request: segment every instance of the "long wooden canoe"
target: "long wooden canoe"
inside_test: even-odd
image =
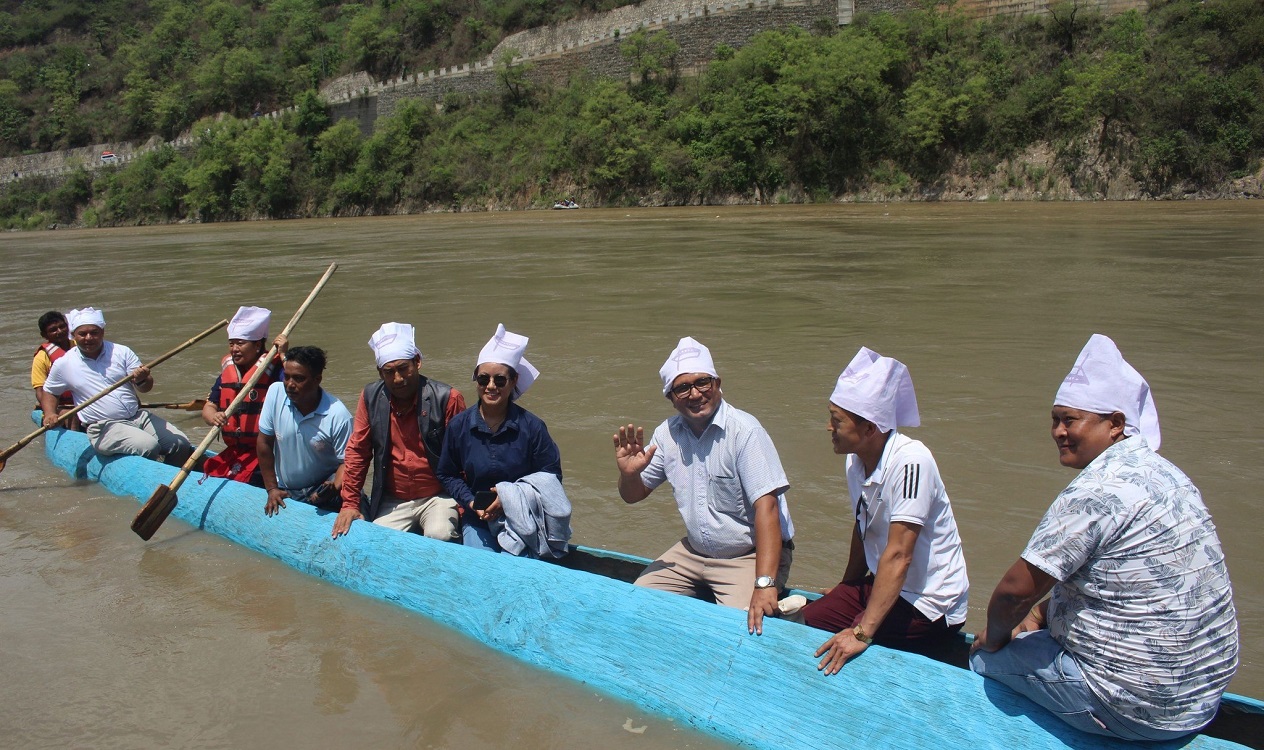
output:
[[[742,746],[775,750],[817,750],[821,748],[1028,748],[1118,748],[1135,746],[1077,732],[1009,689],[949,664],[879,647],[870,648],[835,677],[822,677],[811,654],[822,640],[821,632],[788,622],[766,619],[763,636],[747,635],[744,612],[639,587],[605,575],[640,563],[636,558],[580,547],[561,565],[498,555],[359,522],[340,540],[330,538],[333,516],[295,502],[280,517],[265,517],[263,490],[222,479],[182,486],[175,516],[196,528],[219,535],[350,590],[413,610],[502,652]],[[100,457],[89,446],[85,434],[57,429],[46,433],[46,454],[73,478],[98,482],[112,493],[144,501],[158,484],[170,482],[177,469],[138,457]],[[1214,733],[1256,746],[1264,737],[1264,702],[1229,695],[1221,713],[1237,722],[1227,730],[1152,747],[1203,749],[1243,746],[1209,735]],[[401,558],[416,575],[401,575]]]

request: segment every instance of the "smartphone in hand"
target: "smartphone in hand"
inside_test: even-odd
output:
[[[491,490],[476,492],[471,506],[474,511],[486,511],[496,499],[496,493]]]

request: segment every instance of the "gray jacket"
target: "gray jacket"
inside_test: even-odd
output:
[[[557,476],[548,472],[536,472],[514,482],[502,482],[495,485],[503,511],[503,519],[498,519],[491,527],[502,549],[514,555],[536,558],[560,558],[566,554],[572,531],[570,525],[572,507]]]

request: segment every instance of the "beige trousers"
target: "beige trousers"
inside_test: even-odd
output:
[[[636,585],[704,599],[712,596],[719,605],[745,610],[749,607],[756,577],[756,555],[754,551],[740,557],[729,559],[710,558],[700,555],[691,548],[686,539],[682,539],[645,569],[635,581]],[[776,580],[778,588],[785,587],[793,555],[793,542],[783,542]]]
[[[376,524],[407,532],[421,533],[425,536],[442,541],[455,541],[459,540],[458,521],[459,516],[457,502],[451,498],[439,495],[412,500],[400,500],[388,494],[382,497],[379,514],[372,522]]]

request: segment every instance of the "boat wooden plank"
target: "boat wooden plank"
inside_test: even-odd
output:
[[[547,563],[494,554],[360,522],[341,540],[330,539],[333,516],[297,502],[272,519],[263,515],[263,490],[224,480],[184,484],[174,516],[196,528],[215,533],[347,589],[408,608],[505,653],[742,746],[780,750],[878,747],[923,750],[928,747],[1015,748],[1120,748],[1133,746],[1073,731],[1034,704],[997,683],[933,660],[879,647],[870,648],[835,677],[817,673],[812,653],[821,641],[820,631],[769,618],[761,637],[746,634],[744,613]],[[89,448],[85,435],[56,430],[46,434],[46,451],[52,462],[76,478],[100,482],[110,492],[143,501],[159,483],[169,482],[177,470],[136,456],[102,458]],[[1150,747],[1219,748],[1241,746],[1202,735]]]

